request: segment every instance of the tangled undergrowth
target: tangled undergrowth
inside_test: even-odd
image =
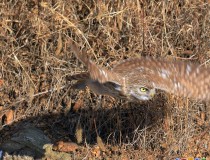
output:
[[[66,0],[52,1],[24,0],[20,1],[14,0],[2,0],[0,10],[0,81],[0,113],[1,121],[0,140],[1,144],[8,140],[21,125],[29,123],[44,131],[53,143],[60,141],[69,141],[77,143],[80,147],[73,153],[69,153],[73,158],[80,159],[84,158],[113,159],[173,159],[179,157],[210,157],[210,106],[208,102],[195,101],[160,92],[153,100],[146,102],[132,103],[114,99],[110,97],[96,95],[89,90],[81,91],[71,89],[72,82],[66,81],[65,77],[86,70],[71,52],[68,45],[69,38],[80,44],[81,48],[86,48],[90,57],[98,64],[110,68],[120,61],[131,57],[150,56],[157,58],[174,59],[197,62],[203,65],[209,66],[210,52],[210,22],[209,1],[202,0],[182,1],[118,1]]]

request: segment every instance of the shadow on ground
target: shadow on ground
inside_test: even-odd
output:
[[[165,111],[164,107],[164,102],[158,102],[155,100],[151,101],[142,103],[126,103],[122,106],[108,109],[102,108],[95,109],[90,107],[78,109],[77,111],[71,110],[67,113],[63,112],[58,114],[41,114],[35,117],[29,117],[21,121],[16,122],[9,126],[5,126],[0,132],[1,141],[1,145],[4,150],[10,154],[25,155],[36,157],[40,158],[44,156],[44,152],[43,147],[46,143],[54,143],[58,141],[69,141],[77,143],[78,139],[82,139],[81,146],[85,144],[92,145],[97,144],[97,135],[102,139],[105,144],[118,145],[125,143],[133,142],[138,139],[142,138],[139,133],[140,132],[151,127],[160,125],[161,121],[164,117]],[[33,151],[38,151],[35,155],[28,151],[23,151],[23,146],[19,146],[15,148],[11,149],[12,145],[14,148],[14,143],[10,143],[13,141],[24,144],[24,148],[29,148]],[[33,141],[36,141],[38,144],[38,149],[35,149],[35,145]],[[32,140],[31,145],[27,142]],[[78,135],[81,130],[82,135]],[[26,139],[27,140],[21,140],[20,138]],[[33,135],[26,135],[31,134]]]

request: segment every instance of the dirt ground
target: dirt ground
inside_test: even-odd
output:
[[[23,128],[28,125],[33,126],[33,133],[45,135],[54,146],[46,149],[46,145],[40,145],[44,149],[41,156],[31,155],[26,152],[21,152],[17,149],[12,151],[8,149],[4,153],[3,159],[97,159],[140,159],[145,160],[162,159],[167,160],[186,157],[205,157],[210,160],[210,103],[179,97],[163,92],[158,93],[151,101],[134,103],[116,99],[106,96],[98,96],[88,89],[81,91],[72,89],[71,85],[75,82],[68,82],[65,77],[87,70],[71,52],[68,45],[68,40],[73,38],[81,47],[86,49],[91,59],[99,65],[110,68],[120,61],[131,57],[152,56],[150,57],[180,60],[199,63],[210,68],[210,0],[172,1],[150,1],[142,0],[130,1],[118,0],[114,1],[72,0],[45,1],[33,0],[1,0],[0,5],[0,116],[1,120],[0,129],[0,146],[12,141],[14,142],[14,133],[21,134],[27,132]],[[25,147],[34,148],[30,145],[24,142]],[[19,144],[24,141],[20,139]]]

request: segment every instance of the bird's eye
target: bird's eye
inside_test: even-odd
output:
[[[142,87],[141,87],[140,90],[141,92],[145,92],[149,89]]]

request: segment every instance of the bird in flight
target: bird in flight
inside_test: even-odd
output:
[[[210,100],[210,69],[196,64],[188,63],[181,61],[168,61],[163,59],[143,58],[131,58],[124,61],[120,63],[110,70],[104,68],[97,65],[88,58],[87,54],[84,50],[80,50],[78,46],[70,39],[70,46],[71,50],[80,61],[86,66],[88,71],[73,75],[67,77],[68,80],[77,80],[77,83],[74,84],[74,88],[83,89],[87,86],[95,93],[101,95],[108,95],[116,98],[125,99],[131,101],[143,101],[152,99],[155,94],[157,89],[165,91],[173,94],[179,96],[188,97],[199,100]]]

